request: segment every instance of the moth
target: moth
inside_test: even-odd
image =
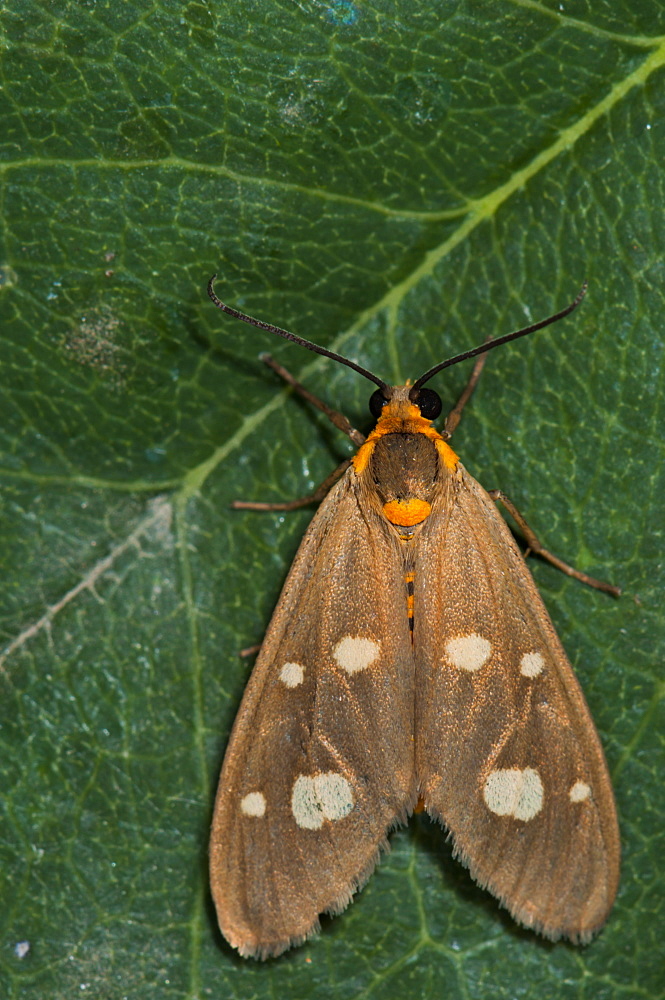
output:
[[[500,499],[516,521],[530,548],[584,583],[617,595],[619,590],[575,570],[544,549],[512,503],[498,490],[487,492],[468,473],[448,443],[478,379],[487,350],[556,322],[577,308],[587,289],[556,315],[436,365],[411,384],[393,387],[353,362],[223,304],[214,293],[214,276],[207,289],[214,304],[227,313],[346,365],[376,384],[369,406],[377,424],[366,439],[342,415],[314,397],[272,359],[264,359],[302,395],[321,409],[359,448],[315,495],[326,494],[306,533],[285,584],[238,711],[221,772],[210,841],[211,886],[222,934],[242,955],[266,959],[306,940],[319,929],[319,915],[342,911],[370,876],[391,829],[405,822],[418,803],[447,830],[457,857],[521,924],[549,938],[584,943],[605,923],[618,887],[620,844],[613,792],[601,744],[581,690],[518,547],[494,502]],[[472,356],[477,358],[468,385],[440,432],[432,424],[442,410],[441,398],[424,384],[441,370]],[[288,510],[311,499],[279,504],[239,503],[233,506]]]

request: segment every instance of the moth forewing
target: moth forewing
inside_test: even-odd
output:
[[[450,830],[456,851],[477,881],[495,894],[518,921],[552,939],[564,936],[585,943],[605,922],[618,886],[620,843],[611,783],[600,742],[579,686],[521,554],[490,497],[460,464],[421,531],[415,572],[416,770],[426,809]]]
[[[414,665],[406,614],[406,597],[398,540],[381,524],[353,470],[349,470],[321,505],[304,538],[286,582],[236,718],[220,778],[211,838],[211,884],[222,932],[243,955],[266,958],[304,940],[319,928],[319,914],[341,910],[370,875],[389,829],[407,817],[415,801],[413,742],[404,735],[413,731]]]

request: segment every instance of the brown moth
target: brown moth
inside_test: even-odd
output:
[[[214,303],[228,313],[348,365],[378,385],[369,403],[377,425],[366,440],[342,415],[320,403],[270,358],[273,367],[360,446],[321,504],[303,540],[280,597],[233,727],[219,782],[210,845],[211,886],[222,934],[244,956],[267,958],[303,942],[319,929],[319,914],[341,912],[370,875],[393,827],[405,822],[418,802],[450,832],[456,854],[479,884],[493,893],[519,923],[549,938],[587,942],[607,919],[618,886],[620,843],[612,789],[601,745],[582,693],[520,551],[493,501],[500,498],[518,523],[531,549],[584,582],[617,595],[618,590],[572,569],[544,549],[509,500],[500,491],[486,492],[467,472],[447,442],[474,387],[487,349],[560,320],[579,304],[586,289],[561,313],[435,366],[412,385],[392,387],[349,360],[228,307],[213,293],[214,276],[207,289]],[[438,370],[480,354],[467,387],[441,433],[431,425],[442,409],[438,394],[423,386]],[[236,504],[261,509],[289,509],[306,501],[282,504]]]

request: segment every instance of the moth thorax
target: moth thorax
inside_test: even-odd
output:
[[[438,455],[434,443],[422,433],[396,433],[383,435],[375,444],[370,461],[368,470],[387,519],[397,526],[410,527],[424,521],[430,512],[438,469]]]

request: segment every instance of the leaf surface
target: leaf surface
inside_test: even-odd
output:
[[[663,417],[665,23],[661,4],[386,2],[105,2],[15,0],[0,11],[3,52],[0,158],[3,230],[0,245],[0,448],[3,581],[0,766],[3,785],[0,992],[7,998],[325,997],[570,998],[654,997],[664,990],[663,849]],[[390,381],[413,378],[440,359],[555,312],[589,279],[588,299],[573,318],[493,355],[454,442],[467,468],[488,488],[504,488],[551,549],[585,570],[624,587],[618,603],[536,563],[532,569],[590,703],[614,778],[625,855],[619,898],[605,931],[587,948],[547,944],[517,927],[452,859],[442,831],[420,816],[392,837],[392,850],[353,905],[309,944],[265,965],[240,960],[219,937],[207,890],[207,838],[217,774],[249,668],[237,651],[259,641],[310,513],[258,514],[229,512],[231,499],[290,499],[310,492],[351,449],[347,441],[278,385],[256,358],[267,349],[366,430],[368,385],[355,374],[220,315],[205,297],[205,282],[216,269],[219,295],[237,307],[345,353]],[[462,365],[435,380],[451,405],[467,377]]]

